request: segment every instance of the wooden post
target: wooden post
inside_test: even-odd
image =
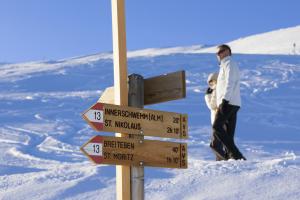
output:
[[[137,74],[133,74],[129,76],[129,91],[128,96],[129,106],[132,107],[143,108],[144,104],[144,80],[142,76]],[[141,166],[137,167],[131,167],[131,200],[144,200],[144,167],[141,162]],[[145,136],[141,135],[130,135],[131,138],[136,138],[143,142]]]
[[[128,97],[127,74],[127,59],[126,38],[125,15],[125,4],[124,0],[112,0],[112,21],[113,43],[114,65],[114,104],[119,105],[128,106]],[[117,200],[130,200],[131,196],[130,171],[130,166],[116,166],[116,186]],[[116,136],[120,137],[124,136],[120,133],[116,133]]]

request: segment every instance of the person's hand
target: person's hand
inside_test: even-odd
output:
[[[224,114],[225,114],[229,103],[230,102],[225,99],[222,99],[222,103],[220,104],[219,108],[218,108],[221,113]]]
[[[206,91],[206,94],[211,94],[213,91],[209,86]]]

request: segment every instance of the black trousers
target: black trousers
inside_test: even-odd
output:
[[[230,158],[239,159],[243,157],[239,150],[235,144],[234,141],[234,137],[236,125],[237,117],[237,113],[240,107],[228,104],[220,110],[217,111],[215,119],[213,126],[213,137],[219,140],[225,147],[228,153]]]
[[[222,156],[223,154],[226,160],[227,150],[226,152],[224,145],[223,147],[223,143],[213,136],[212,135],[211,143],[210,145],[219,150],[217,151],[221,153]],[[224,160],[224,158],[219,156],[218,153],[215,153],[215,160],[218,161]]]
[[[226,158],[228,153],[226,148],[220,140],[212,134],[210,146],[215,148],[216,150],[217,148],[219,153],[220,151],[221,155],[224,155],[224,158],[225,156]],[[224,159],[221,157],[216,153],[216,161],[219,161]],[[225,130],[227,130],[227,124],[229,123],[225,123],[225,127],[224,125]],[[213,130],[212,128],[212,132],[213,134]]]

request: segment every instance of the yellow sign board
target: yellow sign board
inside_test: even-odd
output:
[[[152,110],[129,107],[110,104],[106,104],[98,102],[86,111],[83,113],[83,117],[94,129],[98,131],[113,132],[117,132],[147,136],[163,137],[167,138],[188,139],[188,134],[187,115],[178,113],[158,111]]]
[[[151,140],[144,140],[132,139],[121,137],[95,136],[85,144],[81,147],[81,151],[91,159],[94,163],[99,164],[127,165],[136,166],[148,166],[170,168],[187,168],[187,144],[183,143],[170,142]]]

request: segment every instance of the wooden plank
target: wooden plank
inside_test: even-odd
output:
[[[146,105],[164,102],[178,99],[185,98],[186,96],[186,88],[185,71],[178,71],[180,72],[176,72],[145,79],[144,86],[144,104]]]
[[[112,14],[112,23],[113,45],[114,69],[114,103],[117,105],[128,105],[127,69],[127,59],[126,36],[125,13],[125,0],[111,0]],[[116,191],[118,200],[131,200],[131,182],[130,167],[124,166],[116,166]],[[120,133],[116,133],[116,136],[120,137],[124,136]]]
[[[86,111],[82,115],[85,120],[97,131],[116,132],[120,132],[130,134],[149,136],[162,137],[167,138],[188,139],[188,134],[187,115],[178,113],[152,110],[136,108],[131,107],[100,103],[96,103]]]
[[[116,137],[100,136],[94,136],[85,144],[81,147],[81,151],[89,157],[94,163],[99,164],[103,164],[139,166],[147,166],[169,168],[179,168],[186,169],[188,164],[187,161],[187,144],[183,143],[171,142],[160,141],[152,140],[141,140],[125,138]]]
[[[145,78],[144,87],[144,105],[146,105],[165,102],[173,100],[181,99],[186,97],[185,71],[180,71],[146,79]],[[101,96],[98,101],[103,103],[114,104],[114,87],[108,87]]]

